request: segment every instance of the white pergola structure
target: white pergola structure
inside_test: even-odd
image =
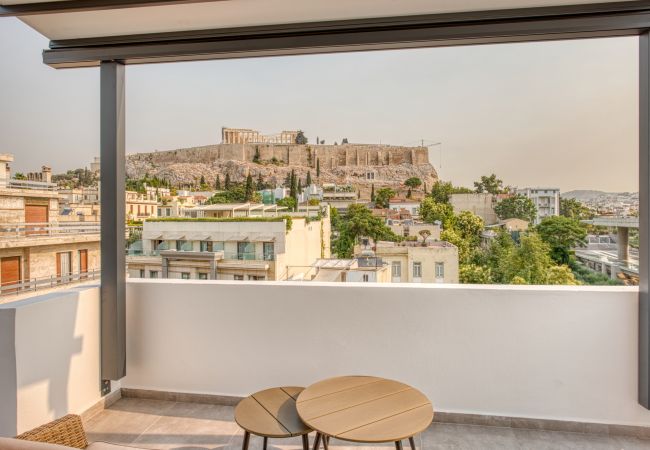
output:
[[[125,159],[124,66],[131,64],[372,50],[623,36],[640,36],[639,68],[640,264],[639,309],[639,402],[646,408],[650,406],[650,312],[648,295],[650,240],[648,222],[650,207],[650,2],[646,0],[601,2],[590,0],[371,0],[123,0],[0,0],[0,16],[16,16],[50,39],[50,47],[43,52],[43,62],[53,68],[100,67],[101,89],[102,269],[102,377],[107,380],[117,380],[125,375],[126,360],[125,347],[124,165]]]

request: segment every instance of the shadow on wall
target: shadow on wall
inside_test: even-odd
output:
[[[13,349],[15,357],[15,388],[16,404],[14,408],[16,434],[20,433],[72,412],[80,413],[100,398],[99,361],[99,296],[97,288],[80,287],[61,292],[52,293],[0,306],[1,309],[12,309],[15,313],[15,337]],[[1,416],[7,416],[4,410]]]

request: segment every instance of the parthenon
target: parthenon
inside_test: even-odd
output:
[[[278,134],[264,135],[257,130],[249,129],[232,128],[222,127],[222,144],[243,144],[252,143],[275,144],[294,144],[299,131],[287,131],[285,130]]]

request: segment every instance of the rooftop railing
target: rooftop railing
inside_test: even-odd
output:
[[[100,222],[66,222],[62,223],[42,222],[34,223],[0,223],[0,240],[14,239],[20,237],[34,238],[39,237],[59,237],[98,234],[100,233]]]
[[[79,272],[55,276],[37,278],[33,278],[14,283],[10,283],[0,284],[0,297],[24,294],[30,292],[34,292],[87,281],[96,280],[100,278],[101,273],[101,269],[93,269],[85,272]]]
[[[37,181],[23,180],[17,180],[13,179],[11,180],[0,180],[0,188],[25,189],[43,190],[50,191],[56,191],[58,187],[56,183],[41,182]]]

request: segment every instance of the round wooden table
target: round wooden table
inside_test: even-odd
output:
[[[235,410],[235,421],[245,431],[242,449],[247,450],[251,433],[263,437],[263,449],[266,450],[268,438],[285,438],[297,436],[302,436],[303,450],[309,450],[308,435],[312,430],[302,422],[297,414],[295,405],[297,396],[304,389],[301,387],[277,387],[257,392],[239,402]]]
[[[320,381],[308,387],[299,394],[296,401],[296,407],[298,414],[304,423],[317,432],[314,449],[318,449],[321,438],[327,450],[329,437],[356,442],[372,443],[395,442],[396,450],[402,450],[402,440],[408,438],[411,446],[415,450],[415,445],[413,436],[423,431],[431,424],[433,417],[432,404],[424,394],[408,385],[392,380],[367,376],[343,376]]]

